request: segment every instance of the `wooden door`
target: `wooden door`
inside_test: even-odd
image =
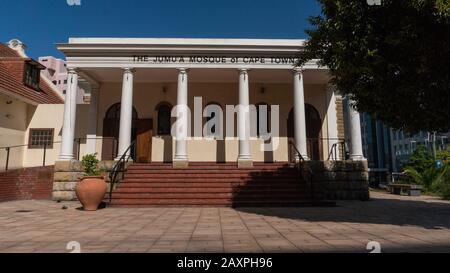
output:
[[[152,136],[153,136],[153,119],[138,119],[137,130],[136,152],[137,156],[136,161],[139,163],[150,163],[151,161]]]

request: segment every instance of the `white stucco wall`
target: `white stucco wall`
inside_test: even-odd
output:
[[[7,147],[19,145],[23,145],[25,140],[25,134],[27,127],[27,111],[28,105],[23,102],[0,93],[0,147]],[[14,148],[10,150],[9,161],[9,169],[13,169],[22,167],[23,153],[23,148]],[[0,171],[5,170],[6,160],[6,149],[0,149]]]
[[[54,142],[61,142],[61,134],[64,104],[42,104],[32,108],[27,111],[28,119],[28,126],[25,135],[26,142],[28,142],[30,128],[54,128]],[[43,161],[43,156],[44,148],[27,148],[24,150],[23,163],[23,167],[33,167],[42,165]],[[58,155],[60,147],[60,143],[54,143],[53,148],[46,149],[46,165],[53,165]]]
[[[287,121],[289,112],[292,108],[292,84],[264,84],[252,83],[250,87],[250,104],[266,103],[280,106],[280,116],[279,123],[280,129],[279,148],[272,153],[265,153],[258,148],[262,142],[259,138],[251,140],[252,154],[254,161],[263,161],[269,158],[275,161],[288,161]],[[134,90],[133,104],[137,111],[140,119],[153,119],[154,134],[156,134],[157,126],[157,105],[162,102],[167,102],[175,106],[176,102],[177,83],[135,83]],[[194,110],[194,97],[202,97],[203,107],[212,102],[219,103],[223,108],[227,105],[238,105],[238,83],[190,83],[188,89],[189,107]],[[226,140],[224,144],[207,138],[200,140],[188,140],[188,155],[190,161],[214,161],[221,159],[230,162],[236,161],[238,153],[238,140]],[[121,93],[121,83],[103,83],[100,90],[97,126],[98,135],[102,136],[104,116],[109,107],[120,101]],[[326,115],[328,104],[325,85],[305,85],[305,101],[314,106],[318,111],[322,120],[322,137],[327,138],[328,129]],[[170,137],[154,136],[152,142],[152,161],[159,162],[167,160],[175,150],[174,145]],[[328,144],[325,140],[323,147],[323,156],[326,160],[328,154]],[[101,139],[97,143],[97,152],[101,155]],[[264,87],[264,94],[260,91]]]
[[[4,105],[0,109],[0,147],[28,144],[29,128],[54,128],[54,142],[60,142],[64,108],[64,104],[54,105],[44,105],[32,106],[16,100],[11,104],[5,104],[12,99],[5,96],[0,95],[0,103]],[[157,105],[162,102],[167,102],[175,106],[176,102],[177,83],[135,83],[133,103],[140,119],[153,119],[152,162],[170,161],[175,150],[174,143],[170,136],[157,136]],[[259,149],[262,143],[262,139],[251,139],[251,150],[254,161],[258,162],[270,160],[277,161],[288,161],[287,121],[289,112],[292,108],[292,84],[264,84],[252,83],[250,87],[250,104],[266,103],[280,106],[279,128],[280,132],[279,147],[272,152],[264,152]],[[227,138],[224,142],[208,138],[188,140],[188,155],[190,161],[220,161],[235,162],[238,154],[238,140]],[[194,97],[202,97],[203,108],[211,102],[219,103],[224,109],[226,105],[236,105],[238,101],[238,85],[234,83],[190,83],[189,88],[189,107],[194,110]],[[121,83],[102,83],[99,96],[97,123],[97,153],[101,158],[102,146],[103,120],[106,112],[110,106],[120,101],[121,95]],[[329,129],[326,113],[328,106],[327,94],[325,85],[305,85],[305,101],[315,107],[318,111],[322,120],[322,137],[327,138]],[[10,168],[41,166],[43,157],[43,149],[30,149],[26,147],[10,154]],[[88,120],[95,117],[88,117],[89,105],[77,105],[76,138],[86,138]],[[51,166],[58,158],[61,144],[55,143],[52,149],[47,149],[46,156],[46,164]],[[80,147],[80,157],[86,154],[86,141],[82,140]],[[327,160],[328,152],[328,143],[323,141],[323,158]],[[0,168],[4,168],[5,152],[0,150]],[[74,142],[74,153],[77,153],[77,144]],[[6,118],[7,115],[15,118]]]

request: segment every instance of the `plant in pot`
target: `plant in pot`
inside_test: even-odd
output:
[[[100,175],[100,171],[98,167],[99,160],[97,158],[97,154],[88,154],[83,157],[81,163],[84,171],[84,175],[77,184],[76,189],[76,193],[78,200],[82,203],[84,211],[96,211],[103,200],[105,195],[107,191],[107,186],[104,180],[104,177]]]

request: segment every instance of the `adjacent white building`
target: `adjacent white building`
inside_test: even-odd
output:
[[[46,68],[41,71],[45,77],[51,80],[53,84],[57,87],[61,94],[65,97],[67,90],[67,81],[68,75],[65,61],[61,59],[50,56],[45,56],[43,57],[39,57],[39,62]],[[82,104],[88,102],[90,97],[87,91],[89,87],[84,83],[80,81],[79,87],[77,93],[77,99],[76,97],[77,104]]]

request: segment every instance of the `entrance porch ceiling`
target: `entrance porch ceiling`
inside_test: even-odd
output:
[[[238,83],[239,79],[238,69],[189,69],[189,81],[197,83],[211,83],[215,82],[222,83]],[[178,71],[172,68],[150,69],[136,69],[134,80],[135,83],[170,83],[177,82]],[[250,83],[292,83],[293,79],[291,70],[270,69],[255,69],[249,71]],[[88,75],[97,82],[113,82],[118,83],[122,82],[123,70],[119,68],[82,68],[83,73]],[[309,69],[304,71],[304,84],[326,84],[330,81],[330,76],[327,70],[319,69]]]

